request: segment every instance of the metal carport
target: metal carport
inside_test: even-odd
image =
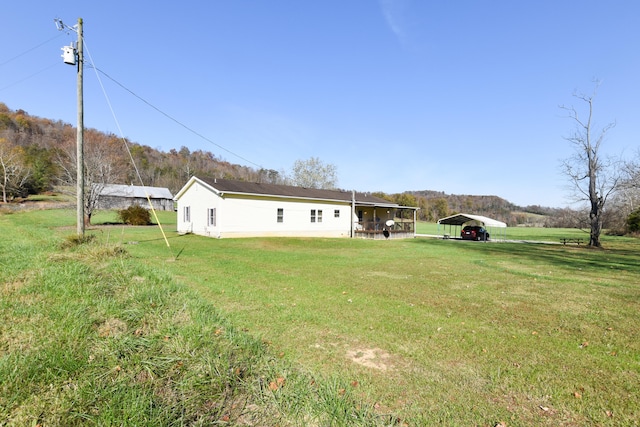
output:
[[[503,222],[487,217],[479,215],[461,213],[438,220],[438,233],[440,233],[440,224],[444,226],[449,225],[449,236],[453,235],[451,232],[451,226],[460,227],[464,225],[481,225],[490,230],[489,234],[493,235],[493,228],[504,229],[502,240],[506,239],[506,232],[507,224]],[[455,235],[459,235],[459,230],[455,228]]]

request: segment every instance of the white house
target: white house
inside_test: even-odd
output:
[[[219,238],[272,236],[323,237],[402,238],[415,236],[416,207],[404,207],[367,193],[333,190],[324,190],[299,187],[219,179],[202,179],[193,176],[174,198],[177,203],[177,231],[182,234],[189,233]]]

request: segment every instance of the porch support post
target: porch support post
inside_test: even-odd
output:
[[[378,230],[377,213],[375,205],[373,208],[373,219],[374,231],[377,232]]]
[[[351,213],[350,218],[351,216],[350,227],[350,234],[351,238],[355,238],[355,229],[354,224],[356,216],[355,207],[355,190],[352,190],[351,205]]]

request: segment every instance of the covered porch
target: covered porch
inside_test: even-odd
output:
[[[401,207],[397,205],[360,205],[356,204],[354,207],[353,217],[354,217],[352,236],[357,238],[378,239],[388,239],[411,238],[415,237],[416,223],[416,207]]]

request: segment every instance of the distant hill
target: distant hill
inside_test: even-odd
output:
[[[75,127],[61,121],[32,116],[22,110],[13,111],[0,102],[0,148],[6,148],[10,152],[19,151],[22,165],[29,173],[20,188],[12,189],[14,197],[47,192],[73,175],[76,135]],[[174,195],[193,175],[205,178],[221,178],[278,184],[286,183],[286,178],[282,172],[269,169],[259,169],[231,163],[210,152],[201,150],[191,151],[187,146],[165,152],[127,140],[133,159],[145,185],[169,188]],[[498,196],[446,194],[438,191],[422,190],[389,195],[382,193],[377,194],[401,204],[420,207],[418,214],[420,220],[434,221],[452,214],[463,212],[488,216],[505,222],[510,225],[548,225],[551,218],[567,217],[564,210],[534,206],[520,207]],[[137,175],[121,138],[95,129],[85,129],[85,161],[88,165],[89,173],[98,173],[106,183],[138,183]],[[103,175],[108,168],[109,175]]]
[[[75,127],[65,122],[32,116],[22,110],[13,111],[0,102],[0,148],[6,148],[6,152],[19,153],[22,165],[30,170],[29,178],[22,184],[22,191],[33,194],[50,190],[69,176],[76,176],[70,168],[75,168],[75,155],[76,131]],[[190,177],[196,175],[206,178],[224,178],[260,182],[280,183],[283,178],[279,172],[272,170],[257,169],[230,163],[210,152],[201,150],[191,151],[187,146],[165,152],[125,139],[135,163],[145,185],[169,188],[174,194],[187,182]],[[138,183],[139,179],[129,157],[121,137],[94,129],[86,128],[84,134],[86,173],[97,175],[107,183]]]
[[[518,206],[498,196],[492,195],[470,195],[448,194],[441,191],[423,190],[405,192],[415,197],[419,205],[423,201],[421,208],[427,209],[426,220],[436,220],[457,213],[467,213],[487,216],[505,222],[510,226],[522,225],[529,226],[548,226],[560,217],[566,217],[567,210],[536,205],[524,206]]]

